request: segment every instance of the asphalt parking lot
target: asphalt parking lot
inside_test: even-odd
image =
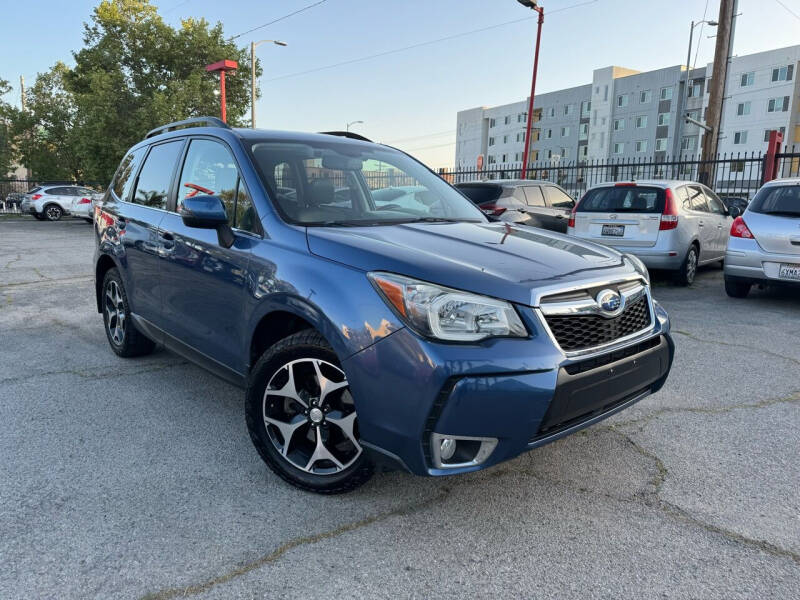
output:
[[[709,598],[800,598],[800,301],[795,293],[757,290],[744,302],[726,298],[719,268],[703,269],[691,290],[657,281],[655,295],[671,313],[677,346],[676,365],[664,390],[602,424],[484,472],[456,478],[425,479],[396,472],[381,474],[349,496],[321,497],[290,488],[270,472],[253,449],[244,424],[242,393],[163,349],[144,359],[124,360],[110,352],[92,296],[92,227],[77,219],[53,223],[0,219],[0,598],[217,598],[410,597]]]

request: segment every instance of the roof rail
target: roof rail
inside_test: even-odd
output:
[[[343,137],[356,140],[368,142],[372,143],[372,140],[369,139],[356,133],[344,131],[332,131],[328,132],[320,132],[321,134],[328,135]]]
[[[175,130],[182,127],[194,124],[203,124],[210,127],[217,127],[229,129],[232,128],[220,119],[215,117],[195,117],[167,124],[153,129],[146,134],[145,139],[164,133]]]

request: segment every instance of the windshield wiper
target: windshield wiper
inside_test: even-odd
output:
[[[398,221],[397,223],[407,224],[410,223],[459,223],[463,222],[476,223],[482,223],[483,221],[477,219],[455,218],[431,217],[421,217],[408,220]]]

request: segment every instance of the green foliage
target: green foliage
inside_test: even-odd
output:
[[[13,108],[6,102],[2,100],[2,97],[12,91],[8,81],[0,78],[0,177],[5,177],[10,170],[13,162],[12,130]]]
[[[218,76],[205,71],[204,65],[224,59],[236,60],[240,71],[228,73],[226,80],[228,121],[233,125],[242,124],[249,109],[250,91],[250,70],[249,53],[225,38],[220,23],[213,26],[203,19],[185,19],[177,29],[165,23],[149,0],[104,0],[95,8],[90,22],[84,25],[84,48],[74,53],[75,68],[69,69],[61,63],[39,77],[27,95],[30,115],[19,114],[15,128],[24,162],[39,177],[56,178],[67,172],[76,179],[108,181],[128,148],[142,139],[147,131],[161,124],[194,116],[219,114]]]

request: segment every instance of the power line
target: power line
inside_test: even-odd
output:
[[[287,74],[265,80],[268,82],[280,80],[304,75],[360,62],[362,62],[422,47],[503,27],[510,25],[537,19],[538,15],[509,21],[447,36],[394,49],[341,62],[294,73]],[[598,2],[600,0],[587,0],[587,1],[565,7],[551,11],[548,15]]]
[[[800,20],[800,15],[799,15],[789,8],[785,3],[780,0],[774,0],[780,5],[788,12],[792,15],[799,20]]]
[[[278,18],[258,26],[236,35],[229,38],[232,40],[263,28],[286,19],[320,5],[326,2],[328,0],[319,0],[319,1]]]

